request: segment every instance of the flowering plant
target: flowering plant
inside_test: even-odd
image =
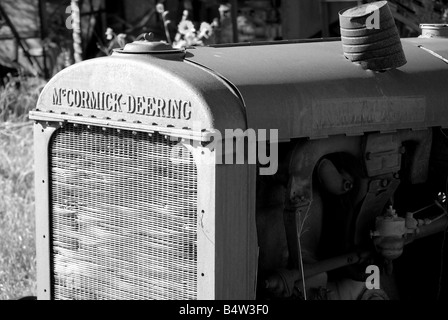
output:
[[[126,40],[127,36],[127,35],[123,33],[119,33],[118,36],[113,30],[113,29],[108,27],[105,32],[106,38],[109,42],[107,46],[103,45],[97,44],[97,46],[104,54],[109,55],[111,54],[114,48],[123,48],[128,41]]]
[[[161,16],[163,22],[168,43],[172,43],[174,48],[184,48],[189,46],[204,45],[204,42],[208,40],[210,41],[214,34],[215,29],[218,27],[218,21],[216,20],[210,24],[206,22],[202,22],[199,27],[199,30],[197,30],[194,24],[191,20],[188,20],[188,11],[184,9],[181,21],[179,23],[177,28],[177,32],[175,36],[174,41],[171,41],[168,30],[168,26],[171,21],[166,19],[168,12],[167,10],[166,12],[162,3],[158,3],[156,6],[156,10]]]
[[[172,42],[168,27],[171,22],[167,17],[169,12],[165,10],[163,3],[157,3],[155,10],[160,16],[163,22],[166,39],[167,42],[175,48],[184,48],[197,45],[201,46],[205,44],[205,42],[214,43],[215,41],[214,37],[219,25],[218,19],[216,19],[210,24],[206,22],[202,22],[197,30],[194,24],[191,20],[188,20],[188,11],[184,9],[182,18],[177,27],[177,31]],[[97,43],[97,47],[106,55],[110,55],[115,48],[123,48],[128,42],[132,42],[134,38],[124,33],[116,34],[112,28],[107,28],[105,34],[109,44],[105,45]]]

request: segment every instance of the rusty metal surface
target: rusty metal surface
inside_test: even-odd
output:
[[[442,37],[447,38],[448,36],[448,24],[420,24],[420,27],[422,31],[421,37],[426,38]]]
[[[415,39],[401,39],[408,63],[403,67],[382,73],[367,71],[347,60],[343,55],[341,42],[335,41],[218,47],[199,47],[187,50],[185,61],[153,58],[149,55],[116,54],[111,57],[95,59],[78,64],[64,70],[54,77],[45,88],[37,105],[38,110],[31,113],[31,118],[76,121],[83,123],[94,116],[106,126],[116,126],[139,129],[146,127],[154,129],[167,128],[182,136],[178,131],[187,128],[191,131],[193,122],[200,125],[199,131],[233,129],[231,128],[278,129],[280,141],[300,137],[316,138],[339,134],[356,135],[371,131],[388,131],[406,128],[423,128],[431,126],[447,126],[448,116],[444,110],[448,104],[448,91],[445,86],[448,79],[448,65],[441,59],[418,46],[423,46],[443,56],[448,57],[448,39]]]
[[[413,44],[417,46],[421,46],[432,51],[433,51],[441,56],[446,59],[448,59],[448,38],[413,38],[407,40],[408,42]]]
[[[96,123],[106,127],[114,127],[138,130],[170,131],[180,137],[190,134],[194,136],[204,136],[213,129],[222,130],[236,128],[245,129],[246,123],[244,109],[240,99],[225,81],[194,65],[182,61],[155,58],[148,55],[116,54],[115,56],[95,59],[76,64],[62,71],[51,79],[41,94],[36,109],[30,113],[30,119],[50,121],[65,121],[89,124]]]
[[[448,79],[448,65],[439,59],[419,48],[417,44],[432,43],[442,48],[448,46],[447,39],[437,41],[422,39],[401,39],[408,63],[401,68],[382,73],[366,71],[343,57],[341,42],[324,42],[259,46],[200,48],[189,50],[186,60],[206,66],[234,84],[240,92],[246,107],[248,127],[259,129],[279,129],[279,140],[286,140],[297,137],[319,137],[338,134],[356,134],[371,131],[386,131],[404,128],[419,128],[438,125],[445,126],[448,122],[448,116],[445,111],[448,104],[448,91],[445,86]]]

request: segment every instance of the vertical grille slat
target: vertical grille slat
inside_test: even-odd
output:
[[[51,221],[52,286],[54,299],[171,299],[197,299],[197,171],[192,155],[185,147],[158,134],[133,133],[129,131],[103,130],[97,127],[69,126],[57,130],[50,144]]]

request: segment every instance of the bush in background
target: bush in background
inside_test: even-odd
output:
[[[35,282],[36,276],[35,258],[34,219],[33,140],[32,123],[28,118],[28,112],[35,107],[39,93],[45,84],[44,80],[37,78],[9,77],[3,81],[5,85],[0,87],[0,299],[13,299],[36,294]]]

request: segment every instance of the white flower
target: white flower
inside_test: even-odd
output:
[[[185,48],[187,46],[187,42],[184,40],[178,40],[180,41],[176,41],[173,46],[174,48],[178,49]]]
[[[188,10],[184,10],[183,13],[181,21],[187,20],[189,14]]]
[[[185,33],[184,38],[185,40],[190,47],[190,45],[194,45],[196,44],[198,40],[193,32],[190,32],[186,34]]]
[[[200,26],[200,31],[199,29],[200,35],[199,33],[199,38],[205,37],[207,39],[212,35],[213,31],[212,27],[209,23],[205,22],[202,22]]]
[[[218,18],[214,18],[213,22],[211,23],[211,27],[214,28],[218,28],[219,26],[219,20]]]
[[[181,34],[185,35],[190,33],[194,33],[195,31],[195,30],[194,26],[192,22],[188,20],[183,20],[185,21],[181,21],[178,26],[178,32]]]
[[[109,27],[110,28],[107,28],[105,33],[107,41],[108,40],[112,40],[114,38],[114,34],[113,29]]]
[[[156,11],[160,14],[161,14],[165,11],[164,6],[162,3],[158,3],[156,6]]]

